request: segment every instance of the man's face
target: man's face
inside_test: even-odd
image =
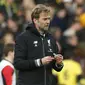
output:
[[[39,29],[41,31],[47,31],[49,27],[50,21],[50,14],[48,13],[43,12],[41,13],[40,14],[39,19],[35,20],[37,21],[36,25]]]

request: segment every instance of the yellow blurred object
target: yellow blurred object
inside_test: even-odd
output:
[[[85,85],[85,79],[84,78],[80,80],[80,85]]]
[[[2,5],[6,3],[6,0],[0,0],[0,5]]]
[[[79,20],[80,20],[80,24],[84,27],[85,27],[85,13],[83,13],[82,15],[81,13]]]
[[[56,0],[56,2],[57,4],[61,2],[61,0]]]
[[[76,80],[77,76],[82,74],[82,70],[80,64],[77,62],[73,60],[65,60],[63,61],[64,65],[63,69],[59,72],[58,72],[53,69],[52,71],[53,75],[58,76],[58,80],[60,81],[58,81],[59,85],[64,85],[62,84],[67,85],[77,85],[77,84]]]

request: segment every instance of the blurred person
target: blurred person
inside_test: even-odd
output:
[[[66,42],[72,45],[76,46],[78,44],[78,40],[76,35],[76,31],[80,30],[81,28],[80,27],[80,23],[78,22],[73,22],[70,27],[66,30],[64,31],[63,36],[67,37],[66,38]]]
[[[61,38],[60,43],[61,43],[61,46],[65,54],[65,50],[67,52],[67,51],[71,51],[74,50],[76,47],[78,45],[79,41],[77,34],[76,34],[78,31],[84,28],[82,28],[80,22],[79,21],[73,21],[72,24],[70,24],[69,28],[67,30],[64,31],[64,33],[63,33],[63,37]],[[64,38],[63,38],[64,37]],[[63,38],[63,39],[62,38]]]
[[[15,43],[14,39],[14,35],[13,34],[9,32],[5,32],[0,40],[0,61],[3,54],[3,49],[4,45],[12,43],[13,45]]]
[[[85,8],[84,0],[78,0],[80,2],[78,3],[77,4],[77,0],[64,0],[63,1],[65,5],[65,7],[67,11],[68,16],[68,20],[69,26],[71,24],[74,19],[79,20],[79,16],[84,12]],[[82,3],[83,3],[83,4],[82,5]]]
[[[12,19],[8,19],[7,22],[7,27],[6,31],[8,31],[12,32],[15,37],[20,33],[22,28],[19,29],[18,24],[16,23],[17,22]]]
[[[23,4],[26,9],[34,9],[32,8],[36,6],[35,5],[34,0],[23,0]]]
[[[79,43],[84,42],[85,42],[85,29],[80,29],[82,30],[77,31],[76,34],[78,38],[79,42]]]
[[[10,19],[8,19],[7,22],[7,27],[9,31],[13,32],[17,32],[18,31],[18,27],[16,22],[14,20]]]
[[[76,7],[75,15],[79,17],[84,11],[84,9],[82,5],[80,5]]]
[[[6,32],[6,34],[5,32],[2,38],[2,41],[0,41],[4,44],[15,43],[14,39],[14,35],[10,32]]]
[[[75,11],[77,11],[77,7],[80,6],[82,6],[84,9],[84,4],[85,6],[84,1],[85,0],[63,0],[64,3],[67,10],[68,10],[69,14],[71,13],[71,15],[75,15]]]
[[[0,12],[0,31],[3,31],[5,28],[6,30],[7,24],[5,20],[5,18],[2,12]]]
[[[76,37],[76,32],[74,30],[70,29],[68,29],[68,30],[64,32],[62,37],[61,38],[59,42],[61,46],[62,53],[64,56],[65,59],[66,54],[70,52],[71,50],[73,52],[77,46],[79,42],[78,39],[77,35]]]
[[[48,30],[50,22],[50,11],[47,6],[40,4],[41,5],[37,5],[32,11],[31,17],[32,19],[32,23],[31,23],[27,26],[26,31],[20,34],[16,39],[15,48],[15,52],[14,65],[17,70],[19,70],[18,79],[17,85],[52,85],[52,80],[51,80],[53,76],[52,75],[51,69],[53,68],[57,71],[61,71],[63,67],[63,62],[62,64],[63,58],[63,56],[61,54],[57,54],[57,51],[56,41],[54,39],[48,32]],[[57,55],[56,57],[56,53]],[[54,57],[55,56],[55,59]]]
[[[75,33],[80,30],[83,29],[79,21],[77,20],[73,20],[71,24],[70,22],[69,28],[68,26],[67,30],[64,31],[64,34],[67,33],[69,34],[68,31],[71,31]]]
[[[49,5],[49,7],[51,10],[52,17],[54,13],[54,8],[56,5],[56,1],[54,0],[41,0],[43,1],[37,0],[23,0],[23,4],[25,11],[25,18],[27,22],[32,22],[31,19],[31,12],[34,7],[38,4],[45,4]]]
[[[19,32],[22,32],[24,27],[26,23],[29,23],[27,22],[26,22],[24,13],[25,13],[23,8],[21,6],[19,10],[18,10],[16,22],[18,26],[19,29],[20,27]],[[22,23],[23,23],[23,24],[22,25]]]
[[[71,16],[74,11],[74,7],[72,2],[74,1],[72,0],[62,0],[65,6],[65,7],[70,14],[71,12]],[[72,8],[72,6],[73,6],[73,7]]]
[[[32,9],[36,6],[34,2],[34,0],[23,0],[22,4],[23,2],[23,6],[25,11],[25,18],[27,22],[31,22],[31,13]]]
[[[80,63],[83,70],[83,74],[85,77],[85,42],[80,42],[74,51],[75,53],[75,60],[79,62]]]
[[[54,16],[52,20],[51,19],[51,23],[50,26],[53,27],[57,27],[57,26],[61,28],[61,31],[64,31],[67,27],[68,23],[66,22],[68,21],[66,17],[66,15],[67,13],[65,8],[64,5],[59,5],[61,6],[57,7],[57,11],[56,11]]]
[[[75,17],[78,21],[79,20],[79,16],[85,11],[85,1],[83,0],[73,0],[73,3],[71,7],[73,8],[74,14],[74,19]]]
[[[0,14],[0,39],[3,35],[3,32],[6,30],[7,24],[5,20],[5,17],[1,11]]]
[[[81,44],[80,42],[75,50],[76,57],[77,56],[81,56],[81,58],[85,56],[85,46],[84,48],[85,42],[81,42]]]
[[[0,85],[16,85],[16,77],[13,64],[14,56],[14,44],[8,44],[4,46],[3,53],[3,58],[1,62],[0,63]]]
[[[75,13],[75,6],[73,2],[73,0],[62,0],[67,11],[67,13],[68,25],[71,23],[75,16],[74,17]]]
[[[16,16],[17,11],[18,9],[16,4],[14,0],[4,0],[4,4],[3,2],[0,6],[0,10],[5,16],[6,21],[8,18],[15,18]]]
[[[50,13],[51,19],[51,21],[54,16],[56,7],[57,6],[52,5],[48,5],[49,9],[50,9]]]
[[[62,33],[61,29],[58,27],[51,27],[49,30],[49,31],[54,37],[57,41],[59,41],[61,37]]]
[[[76,35],[71,35],[73,36],[66,36],[67,38],[66,42],[67,40],[67,44],[68,44],[74,47],[78,45],[78,39]]]
[[[80,18],[83,14],[84,13],[84,9],[82,5],[80,5],[76,7],[75,14],[75,18],[74,16],[75,20],[79,20],[80,23],[83,28],[83,24],[82,26]]]
[[[85,5],[84,1],[85,2],[84,0],[74,0],[74,2],[78,5]]]
[[[77,85],[78,84],[77,80],[80,76],[81,74],[82,76],[82,69],[80,63],[79,63],[76,61],[74,59],[75,56],[74,55],[72,52],[70,52],[65,56],[68,58],[63,61],[64,65],[64,67],[61,72],[58,72],[53,69],[52,72],[52,73],[58,77],[58,85]]]

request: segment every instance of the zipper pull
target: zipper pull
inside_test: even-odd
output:
[[[42,40],[43,42],[43,38],[41,38]]]

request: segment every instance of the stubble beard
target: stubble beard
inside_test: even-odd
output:
[[[45,28],[40,28],[43,33],[48,31],[48,28],[50,27],[43,27]]]

